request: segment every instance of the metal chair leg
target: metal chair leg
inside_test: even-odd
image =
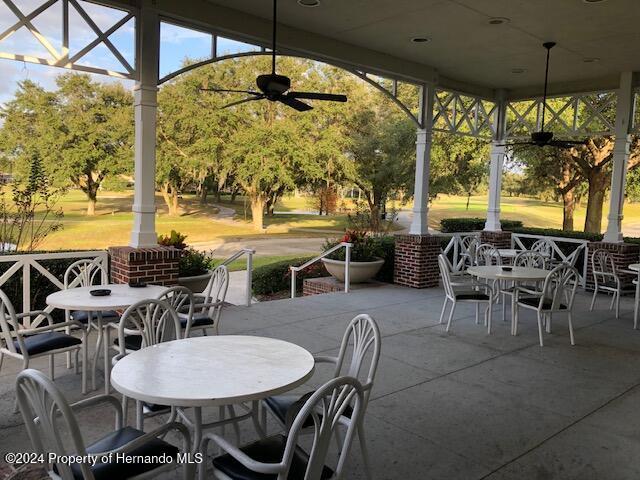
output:
[[[454,301],[452,304],[452,306],[449,315],[447,324],[446,328],[446,332],[449,332],[456,305]]]
[[[573,331],[572,318],[572,314],[570,310],[568,313],[568,325],[570,337],[570,341],[572,346],[575,345],[574,335]]]
[[[598,288],[596,285],[594,288],[594,292],[592,298],[592,299],[589,310],[592,311],[595,305],[596,297],[598,292]]]
[[[538,330],[539,336],[539,341],[541,348],[543,345],[543,330],[542,321],[543,321],[541,312],[537,311]]]
[[[442,307],[439,323],[440,324],[442,324],[444,320],[444,315],[445,313],[448,300],[448,299],[446,296]]]
[[[359,425],[357,432],[360,445],[364,469],[365,473],[365,478],[370,480],[373,478],[370,463],[364,432],[364,428],[363,425]]]

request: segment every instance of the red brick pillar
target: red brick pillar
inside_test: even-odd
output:
[[[177,285],[178,273],[178,266],[180,255],[180,250],[170,247],[161,246],[144,248],[138,248],[124,246],[109,248],[111,279],[112,283],[127,283],[132,280],[161,285]]]
[[[394,283],[415,288],[429,288],[438,286],[440,277],[437,258],[441,251],[441,237],[426,235],[398,234],[395,239]]]
[[[499,249],[506,249],[511,248],[511,232],[507,231],[484,231],[484,230],[480,232],[480,242],[483,244],[490,244]]]
[[[590,242],[588,245],[589,256],[587,270],[587,277],[586,288],[590,290],[594,289],[594,281],[592,273],[592,265],[591,260],[594,251],[598,249],[604,249],[608,251],[612,254],[614,261],[617,270],[622,269],[628,270],[628,264],[640,262],[640,245],[619,242],[601,242]],[[626,274],[620,273],[622,288],[632,290],[635,288],[631,281],[638,277],[633,274]]]

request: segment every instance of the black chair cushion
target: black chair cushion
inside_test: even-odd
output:
[[[207,313],[194,313],[192,318],[192,322],[191,327],[208,326],[212,326],[213,322]],[[180,317],[180,321],[182,328],[186,328],[187,324],[187,317],[181,313]]]
[[[170,406],[158,404],[154,404],[145,402],[143,402],[143,413],[147,413],[145,414],[151,413],[156,414],[162,412],[169,412],[171,408]]]
[[[81,344],[81,339],[58,332],[47,332],[42,334],[31,335],[23,338],[23,339],[28,355],[35,355],[41,353],[48,352],[53,350],[65,348]],[[18,341],[14,339],[14,345],[18,353],[22,354]]]
[[[468,291],[470,292],[465,292],[455,293],[456,300],[469,300],[486,301],[490,300],[490,296],[482,292]]]
[[[125,349],[127,350],[136,351],[141,349],[142,341],[142,335],[125,335]],[[119,346],[119,340],[117,337],[114,341],[115,346]]]
[[[283,424],[287,424],[287,414],[290,408],[302,398],[294,395],[282,395],[278,396],[267,397],[264,401],[267,406],[271,411]],[[353,408],[349,404],[345,409],[343,415],[350,419],[353,414]],[[303,428],[313,427],[313,417],[308,417],[303,425]],[[307,400],[308,396],[303,399]]]
[[[165,465],[161,463],[145,462],[117,463],[98,463],[91,469],[96,480],[104,480],[127,479]],[[116,449],[144,435],[145,433],[131,427],[126,427],[109,434],[86,448],[87,454],[99,453]],[[175,460],[179,451],[177,447],[158,439],[153,439],[145,444],[127,453],[127,455],[148,457],[164,455]],[[79,464],[70,464],[75,479],[82,480],[84,478]],[[54,471],[59,472],[54,465]]]
[[[70,313],[71,319],[83,323],[88,323],[89,312],[76,310]],[[107,321],[111,321],[119,319],[119,314],[115,311],[103,311],[102,316],[103,320]],[[98,317],[96,312],[91,312],[91,320],[97,320]]]
[[[241,451],[256,461],[266,463],[281,463],[286,444],[286,437],[282,435],[276,435],[255,442],[240,448]],[[216,469],[225,474],[234,480],[276,480],[278,475],[270,474],[256,473],[246,468],[229,454],[226,454],[213,459],[213,464]],[[290,469],[287,480],[304,480],[309,457],[307,453],[300,447],[296,445]],[[330,467],[325,466],[320,477],[323,480],[327,480],[333,476],[333,471]]]
[[[518,299],[518,303],[521,303],[530,306],[534,307],[538,307],[540,302],[540,297],[524,297]],[[552,305],[552,299],[544,298],[542,310],[547,310],[551,309]],[[560,304],[558,309],[562,310],[567,309],[567,306],[563,304]]]

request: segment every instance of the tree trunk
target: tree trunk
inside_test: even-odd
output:
[[[178,193],[176,189],[169,184],[164,182],[160,189],[163,199],[168,210],[168,214],[171,216],[178,216],[179,204]]]
[[[562,194],[563,206],[563,224],[562,229],[566,231],[570,231],[574,230],[574,215],[576,204],[576,200],[573,189],[567,191]]]
[[[233,188],[231,193],[231,197],[230,200],[232,204],[235,203],[237,195],[238,195],[239,191],[239,189],[237,188]]]
[[[251,195],[251,204],[252,218],[253,224],[255,229],[261,231],[264,229],[264,224],[263,217],[264,213],[265,205],[264,199],[259,195]]]
[[[467,195],[466,208],[467,212],[469,209],[470,199],[471,197],[471,193],[468,193]]]
[[[584,231],[592,233],[601,233],[603,207],[607,185],[608,174],[600,170],[590,172],[588,179],[588,197]]]
[[[97,200],[95,196],[93,196],[93,199],[90,195],[88,201],[87,205],[87,209],[86,214],[89,216],[94,216],[95,214]]]
[[[207,187],[203,185],[201,188],[199,193],[200,193],[199,197],[200,199],[200,203],[203,205],[207,205],[208,189]]]

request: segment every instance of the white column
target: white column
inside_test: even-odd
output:
[[[501,231],[500,213],[501,197],[501,187],[504,161],[507,151],[505,146],[502,146],[506,140],[506,109],[507,103],[504,97],[504,92],[499,92],[496,111],[494,116],[495,132],[490,148],[490,167],[489,180],[488,203],[485,226],[484,231]]]
[[[414,194],[413,217],[408,233],[417,235],[428,234],[428,214],[429,192],[430,165],[432,136],[433,112],[433,87],[429,85],[424,85],[421,90],[419,122],[421,126],[417,129],[416,150],[416,164]]]
[[[160,25],[158,12],[151,7],[152,1],[145,0],[140,11],[138,24],[137,60],[139,77],[134,88],[135,144],[134,178],[135,182],[133,211],[134,221],[130,242],[131,247],[148,247],[157,245],[157,236],[155,228],[155,216],[156,212],[155,199],[156,149],[156,124],[159,69]]]
[[[604,236],[604,241],[611,242],[623,242],[623,235],[621,225],[623,217],[623,210],[626,180],[626,174],[631,142],[631,129],[634,99],[634,76],[632,72],[625,72],[621,76],[619,89],[617,95],[615,134],[615,142],[613,152],[610,203],[607,229]]]

